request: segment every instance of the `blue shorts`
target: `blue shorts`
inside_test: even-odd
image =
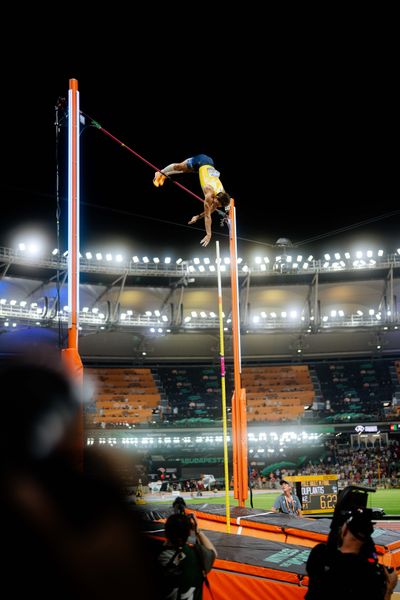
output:
[[[186,163],[189,168],[194,171],[198,171],[201,166],[208,165],[214,166],[214,161],[208,156],[204,154],[200,154],[186,160]]]

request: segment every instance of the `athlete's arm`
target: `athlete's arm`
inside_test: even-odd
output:
[[[202,213],[198,215],[194,215],[188,223],[189,224],[193,224],[205,216],[205,212],[202,212]]]
[[[205,192],[205,204],[204,219],[206,232],[206,236],[201,240],[200,244],[205,247],[209,244],[212,235],[211,230],[211,222],[212,224],[211,215],[217,208],[213,191],[210,189]]]

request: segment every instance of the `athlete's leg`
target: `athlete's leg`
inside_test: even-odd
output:
[[[158,187],[163,185],[167,177],[185,172],[191,172],[192,170],[188,164],[190,158],[184,161],[179,163],[172,163],[161,170],[156,172],[153,180],[154,186]]]

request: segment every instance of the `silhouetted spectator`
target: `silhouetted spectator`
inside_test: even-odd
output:
[[[329,544],[317,544],[312,550],[309,556],[306,567],[309,578],[309,588],[305,598],[309,600],[353,600],[357,598],[365,598],[376,600],[389,600],[397,581],[397,575],[395,571],[390,571],[378,563],[374,544],[371,537],[373,530],[369,509],[355,507],[349,511],[345,521],[339,528],[338,535],[337,547],[330,548]]]
[[[15,363],[3,369],[0,375],[2,388],[2,434],[0,438],[0,509],[2,517],[2,542],[4,550],[2,564],[2,586],[12,598],[38,597],[42,599],[102,599],[130,597],[133,592],[140,597],[153,598],[145,545],[135,521],[134,513],[126,503],[111,463],[92,451],[86,453],[83,472],[77,465],[71,447],[76,437],[74,428],[81,412],[82,398],[78,389],[58,365],[46,366],[39,364]]]

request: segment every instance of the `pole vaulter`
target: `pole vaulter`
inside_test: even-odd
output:
[[[234,496],[238,501],[239,506],[244,506],[248,495],[248,471],[247,438],[246,396],[245,389],[241,387],[241,362],[240,339],[240,326],[238,280],[237,256],[236,214],[234,201],[231,197],[228,220],[229,230],[232,307],[233,356],[234,362],[234,392],[232,398],[232,434],[233,456]],[[90,120],[91,124],[132,154],[144,162],[157,172],[161,170],[105,129],[89,115],[82,112],[80,113]],[[199,196],[172,178],[168,177],[173,183],[200,201],[204,204],[204,200]],[[71,345],[74,341],[74,330],[71,324],[69,341],[71,337]],[[226,222],[226,212],[216,210],[223,216]],[[78,130],[79,119],[77,117],[75,135]],[[79,250],[75,260],[79,262]],[[80,357],[77,351],[77,340],[76,343],[76,356]],[[75,238],[77,235],[77,230],[75,230]],[[77,156],[79,156],[78,150],[76,150]],[[77,315],[75,317],[77,324]]]

